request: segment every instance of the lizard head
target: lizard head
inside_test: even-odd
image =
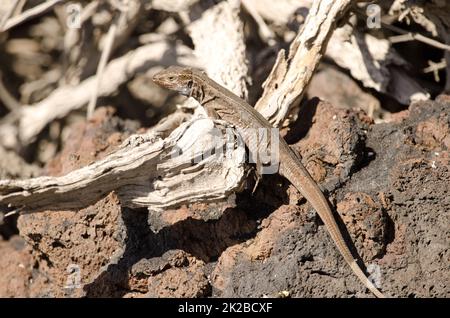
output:
[[[193,71],[189,68],[177,66],[171,66],[161,71],[153,76],[153,81],[159,85],[168,89],[176,91],[181,94],[186,96],[190,96],[193,82],[192,77]]]

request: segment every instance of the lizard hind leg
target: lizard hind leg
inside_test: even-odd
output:
[[[253,196],[262,178],[261,170],[262,170],[261,166],[259,162],[257,162],[256,165],[256,173],[254,175],[255,183],[253,187],[252,194]]]

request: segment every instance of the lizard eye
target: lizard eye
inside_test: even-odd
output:
[[[171,81],[173,81],[175,79],[174,76],[169,76],[168,80],[169,79]]]

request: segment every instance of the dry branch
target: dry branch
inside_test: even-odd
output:
[[[105,70],[104,75],[108,80],[102,81],[99,90],[99,96],[105,96],[114,94],[119,86],[127,81],[137,73],[146,71],[153,66],[165,65],[167,66],[176,63],[187,65],[195,65],[196,63],[190,49],[180,44],[174,45],[166,41],[161,41],[140,47],[110,62]],[[76,86],[63,86],[58,88],[44,100],[36,104],[22,108],[22,115],[20,119],[20,138],[25,144],[31,142],[47,124],[58,118],[62,118],[72,111],[80,108],[87,104],[95,87],[95,76],[92,76]]]
[[[118,25],[121,19],[123,22],[125,18],[125,13],[121,13],[119,19],[112,24],[106,36],[105,44],[102,52],[97,70],[96,77],[96,81],[93,94],[91,96],[87,109],[87,117],[91,118],[94,112],[98,96],[100,84],[103,78],[105,68],[108,61],[109,60],[116,35]]]
[[[4,27],[9,18],[13,15],[14,11],[16,10],[18,6],[20,1],[18,0],[12,0],[11,3],[8,3],[8,1],[4,2],[4,4],[2,5],[0,5],[0,13],[4,13],[2,14],[4,15],[0,16],[0,30],[3,30]],[[6,10],[5,8],[6,6]]]
[[[243,148],[233,149],[230,156],[220,161],[214,156],[205,156],[210,150],[223,147],[225,139],[221,136],[219,144],[213,122],[208,119],[199,120],[195,117],[174,131],[166,140],[151,138],[135,136],[134,139],[145,138],[137,145],[125,146],[103,160],[59,178],[41,178],[22,181],[1,181],[0,192],[5,195],[0,198],[0,202],[23,205],[28,209],[37,210],[50,209],[76,209],[91,204],[110,191],[116,190],[124,206],[158,208],[173,206],[199,200],[203,201],[222,200],[241,187],[245,172],[243,160],[239,158],[246,154]],[[245,58],[245,48],[242,23],[239,19],[239,2],[235,0],[221,3],[207,10],[202,17],[191,24],[189,30],[194,40],[197,60],[208,61],[204,67],[209,74],[241,96],[246,96],[247,62]],[[110,63],[105,70],[104,78],[115,80],[102,84],[99,91],[101,95],[111,94],[124,82],[142,68],[157,63],[163,65],[176,64],[184,64],[196,67],[196,63],[188,49],[180,45],[174,48],[163,40],[140,48]],[[95,84],[95,77],[88,79],[75,87],[61,87],[41,103],[27,108],[21,121],[22,134],[23,140],[30,140],[53,119],[64,116],[70,111],[83,106],[87,102]],[[212,44],[209,35],[212,29],[219,34],[214,52],[206,48]],[[165,121],[161,124],[161,128],[152,128],[153,132],[166,131],[173,127],[173,123]],[[171,158],[170,153],[176,146],[182,149],[181,156]],[[34,127],[30,128],[32,114],[41,114],[43,120],[38,120],[33,116]],[[168,51],[172,57],[165,63],[163,58],[167,59]],[[191,164],[198,158],[203,158],[199,163]]]
[[[50,1],[45,1],[35,7],[28,10],[17,16],[11,18],[6,21],[3,28],[0,31],[1,32],[7,31],[8,30],[30,19],[40,15],[46,12],[52,8],[56,5],[66,0],[48,0]]]
[[[137,26],[141,16],[146,14],[141,0],[130,0],[126,2],[126,8],[122,5],[117,4],[113,1],[109,1],[110,7],[106,10],[103,2],[97,0],[86,4],[81,11],[80,16],[80,28],[66,28],[64,43],[64,50],[66,62],[68,66],[64,80],[72,85],[80,83],[80,78],[86,74],[90,75],[95,72],[94,67],[98,64],[91,62],[105,59],[104,55],[109,45],[110,55],[114,55],[116,49],[127,43],[131,34]],[[60,17],[61,22],[69,18],[64,10],[57,10],[57,13]],[[101,19],[102,15],[104,20],[99,24],[94,21]],[[105,12],[110,18],[112,23],[105,18]],[[103,28],[109,27],[110,32],[104,32]],[[99,61],[99,66],[103,61]]]
[[[114,152],[104,159],[60,177],[44,177],[22,180],[0,180],[0,204],[8,204],[24,208],[29,211],[79,209],[88,206],[112,191],[116,191],[121,199],[122,205],[132,207],[147,207],[151,209],[160,209],[198,200],[207,201],[215,201],[225,198],[240,187],[245,176],[244,161],[245,151],[244,147],[229,147],[226,155],[218,156],[218,149],[224,149],[227,141],[222,130],[214,129],[214,123],[209,119],[202,119],[184,123],[170,134],[165,140],[153,133],[131,136]],[[208,153],[216,153],[210,156],[204,156]]]
[[[400,28],[393,25],[383,24],[384,27],[393,31],[400,34],[401,35],[390,37],[390,41],[393,43],[397,43],[402,42],[416,40],[439,49],[445,50],[450,52],[450,46],[430,38],[424,36],[419,33],[415,33],[406,31]]]
[[[260,112],[275,126],[279,126],[287,117],[291,108],[295,106],[301,99],[311,78],[323,55],[329,39],[334,31],[336,22],[349,8],[354,1],[346,0],[335,1],[331,0],[314,1],[304,25],[290,46],[289,53],[286,58],[284,49],[280,51],[271,73],[263,85],[264,89],[263,95],[256,104],[255,108]]]
[[[414,79],[404,71],[400,77],[397,73],[392,75],[390,67],[392,64],[401,66],[408,64],[392,47],[387,39],[379,38],[367,33],[364,34],[347,23],[342,27],[336,29],[330,39],[326,49],[325,56],[331,59],[341,67],[350,71],[352,77],[360,81],[364,86],[386,94],[390,95],[403,104],[407,104],[412,100],[423,99],[427,99],[428,95],[425,91],[417,82],[413,85]],[[307,11],[313,2],[310,0],[283,0],[274,2],[266,0],[245,0],[251,3],[261,16],[275,24],[280,25],[287,25],[294,14],[294,12],[302,10]],[[401,83],[396,83],[396,90],[388,86],[393,83],[393,77]],[[272,12],[277,12],[276,16]]]
[[[248,63],[245,53],[245,40],[243,30],[243,24],[239,16],[240,8],[240,2],[236,0],[228,0],[220,3],[206,10],[200,4],[191,10],[202,12],[200,17],[192,22],[188,27],[188,31],[194,43],[194,53],[209,76],[241,97],[246,98],[248,94],[246,84],[246,80],[248,76]]]

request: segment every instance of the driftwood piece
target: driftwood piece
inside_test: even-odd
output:
[[[337,1],[327,0],[325,1],[314,1],[304,25],[290,46],[288,56],[285,55],[285,51],[281,50],[278,55],[274,66],[269,76],[263,85],[264,89],[263,95],[256,104],[255,108],[260,112],[275,126],[281,125],[287,117],[290,111],[301,99],[311,78],[323,55],[329,39],[334,31],[336,22],[348,9],[353,2],[349,0],[343,0]]]
[[[110,62],[104,72],[104,78],[108,80],[100,82],[99,92],[99,96],[105,96],[114,94],[119,86],[127,81],[137,73],[147,71],[150,67],[159,65],[166,66],[174,64],[175,60],[178,64],[195,65],[196,63],[190,49],[180,44],[175,44],[165,41],[159,41],[138,48]],[[36,104],[29,106],[24,106],[22,109],[19,132],[20,138],[25,144],[31,142],[49,123],[58,118],[62,118],[72,111],[80,108],[87,104],[96,85],[95,76],[92,76],[76,86],[61,86],[45,99]]]
[[[153,209],[165,208],[199,200],[204,201],[214,201],[226,198],[241,186],[245,175],[244,162],[246,149],[242,146],[236,147],[234,142],[227,144],[228,140],[222,130],[215,129],[213,121],[209,119],[201,119],[185,123],[172,132],[165,140],[154,133],[130,136],[119,148],[104,159],[60,177],[43,177],[21,180],[0,180],[0,204],[8,204],[31,211],[78,209],[88,206],[112,191],[116,191],[123,206],[134,207],[146,207]],[[234,130],[227,129],[228,134]]]
[[[201,13],[200,17],[192,21],[188,27],[188,31],[194,43],[194,53],[202,64],[208,76],[229,89],[242,98],[246,99],[248,95],[246,83],[248,76],[248,62],[245,54],[245,40],[243,30],[243,24],[239,16],[240,8],[240,1],[234,0],[228,0],[206,9],[200,4],[192,8],[191,15],[195,17]]]

